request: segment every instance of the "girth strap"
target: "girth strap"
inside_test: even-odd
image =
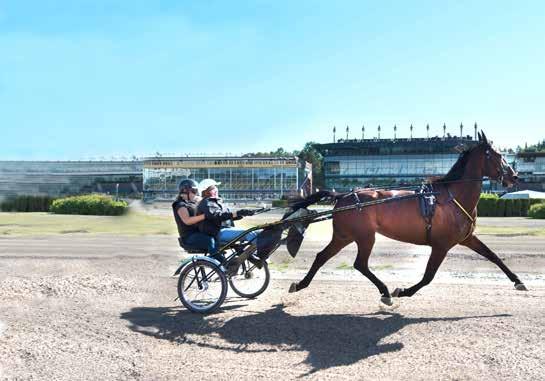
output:
[[[467,211],[458,201],[456,198],[453,198],[452,200],[460,209],[468,218],[472,223],[473,225],[475,222],[475,220]]]
[[[473,218],[468,212],[458,201],[450,192],[450,189],[449,192],[450,196],[451,194],[451,198],[454,203],[467,217],[471,222],[471,225],[467,235],[465,236],[461,242],[465,241],[472,233],[473,230],[476,224],[476,219]]]

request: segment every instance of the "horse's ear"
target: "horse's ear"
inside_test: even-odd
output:
[[[481,132],[482,142],[486,144],[489,144],[487,139],[484,133],[485,132],[481,130]]]
[[[481,132],[478,132],[478,141],[481,142],[482,142],[482,137]]]

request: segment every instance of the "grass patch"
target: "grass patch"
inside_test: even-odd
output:
[[[72,215],[58,215],[47,213],[0,213],[0,235],[6,235],[23,236],[79,233],[123,235],[133,236],[142,235],[177,235],[177,229],[173,217],[167,216],[148,215],[134,212],[121,216],[94,216]]]
[[[392,269],[393,267],[392,265],[386,264],[384,265],[370,266],[371,271],[378,271]],[[338,270],[354,270],[353,265],[349,264],[345,262],[343,262],[335,268]]]
[[[126,215],[120,216],[57,215],[43,212],[34,213],[0,212],[0,236],[22,236],[64,234],[106,234],[131,236],[148,235],[177,235],[177,229],[173,217],[169,215],[155,215],[130,211]],[[477,234],[505,236],[545,236],[545,227],[491,226],[485,226],[477,227]],[[310,225],[305,239],[323,239],[331,236],[332,228],[330,220]],[[262,218],[255,217],[237,221],[237,226],[241,228],[247,228],[272,221]],[[340,269],[352,268],[352,266],[344,263],[339,265]],[[280,268],[286,267],[288,264],[279,263]]]
[[[60,234],[65,234],[82,233],[88,233],[88,231],[83,229],[76,229],[74,230],[66,230],[60,231]]]
[[[352,265],[345,262],[343,262],[335,268],[338,270],[349,270],[353,269],[353,267]]]
[[[370,266],[370,269],[373,271],[379,271],[392,269],[394,268],[393,265],[385,264],[384,265]]]
[[[476,234],[488,235],[509,236],[545,236],[545,228],[540,228],[514,227],[509,227],[487,226],[483,226],[476,229]]]
[[[268,265],[270,269],[281,272],[285,272],[288,270],[290,262],[286,261],[284,261],[279,263],[273,262],[269,262]]]

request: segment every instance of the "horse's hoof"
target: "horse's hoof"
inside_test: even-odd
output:
[[[387,297],[383,296],[381,298],[381,302],[386,305],[388,306],[392,306],[393,305],[393,301],[391,297]]]
[[[290,285],[289,292],[290,293],[298,292],[297,291],[297,283],[293,283]]]
[[[400,295],[404,290],[400,288],[396,288],[391,295],[393,296],[391,297],[400,297]]]
[[[515,284],[515,289],[519,291],[528,291],[528,290],[524,284],[522,283],[517,283],[519,284]]]

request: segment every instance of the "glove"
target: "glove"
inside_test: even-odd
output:
[[[255,211],[248,209],[241,209],[236,212],[237,216],[245,217],[246,216],[251,216],[255,214]]]

